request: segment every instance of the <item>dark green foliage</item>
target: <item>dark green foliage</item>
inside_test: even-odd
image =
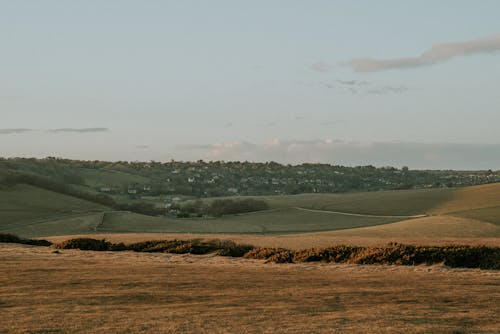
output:
[[[5,243],[21,243],[22,239],[17,236],[13,234],[0,233],[0,242]]]
[[[134,203],[119,203],[121,204],[116,203],[112,206],[118,210],[129,211],[141,214],[153,216],[160,215],[165,213],[165,210],[156,208],[153,204],[144,202],[136,202]]]
[[[269,205],[264,201],[251,198],[244,199],[218,199],[214,201],[209,205],[205,205],[201,200],[191,201],[184,204],[175,204],[169,209],[177,212],[176,216],[179,218],[200,217],[205,216],[220,217],[224,215],[237,214],[267,210],[269,209]]]
[[[313,193],[334,193],[354,191],[390,190],[395,189],[454,187],[495,182],[500,182],[500,171],[428,171],[403,168],[364,166],[350,167],[326,164],[283,165],[273,162],[264,163],[211,161],[194,161],[190,162],[172,161],[163,163],[151,161],[147,162],[139,162],[117,161],[113,162],[73,160],[49,157],[44,159],[24,158],[0,158],[0,170],[7,170],[46,177],[63,184],[77,184],[82,186],[94,184],[94,190],[99,189],[95,186],[102,182],[102,186],[111,186],[114,193],[126,194],[129,185],[137,186],[138,195],[145,193],[156,196],[165,194],[201,197],[231,196],[236,194],[241,195],[264,195]],[[118,173],[123,176],[123,180],[107,183],[102,176],[110,173]],[[94,176],[89,176],[88,171],[92,171]]]
[[[240,199],[236,200],[228,199],[220,199],[213,201],[207,209],[207,214],[217,217],[224,215],[235,214],[260,211],[269,209],[269,205],[264,201],[250,198],[248,199]]]
[[[112,244],[104,239],[100,240],[89,238],[78,238],[74,239],[70,239],[54,245],[54,248],[59,249],[78,249],[83,250],[102,251],[106,251],[111,250]]]
[[[15,243],[31,245],[38,246],[49,246],[53,244],[49,241],[45,240],[31,239],[23,239],[13,234],[0,233],[0,243]]]

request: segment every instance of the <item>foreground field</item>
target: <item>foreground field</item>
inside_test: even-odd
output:
[[[246,260],[210,256],[131,253],[91,252],[64,250],[56,255],[48,248],[6,244],[0,244],[0,305],[2,318],[0,332],[11,333],[33,332],[42,333],[98,333],[103,332],[126,333],[134,332],[211,333],[306,333],[358,332],[386,333],[495,333],[500,325],[497,316],[500,312],[500,273],[491,271],[471,270],[453,270],[438,266],[403,267],[399,266],[367,266],[308,264],[277,265],[255,260]]]

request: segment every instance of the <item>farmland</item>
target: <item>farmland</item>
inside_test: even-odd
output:
[[[285,234],[335,231],[340,235],[360,236],[423,237],[498,237],[500,232],[498,196],[500,189],[500,183],[455,189],[425,189],[341,194],[308,194],[281,196],[265,196],[251,197],[267,202],[270,209],[263,211],[217,217],[179,219],[171,217],[154,217],[123,211],[117,211],[104,206],[70,196],[31,186],[20,184],[0,189],[1,222],[0,230],[29,237],[76,234],[111,233],[201,233],[254,234]],[[208,203],[213,199],[204,199]]]

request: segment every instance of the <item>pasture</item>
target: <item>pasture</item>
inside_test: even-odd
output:
[[[25,185],[18,185],[0,190],[0,230],[26,237],[37,237],[76,234],[149,233],[238,234],[286,235],[325,232],[339,237],[408,238],[465,238],[500,237],[500,206],[499,202],[500,184],[493,184],[465,188],[388,191],[339,194],[308,194],[284,196],[265,196],[253,197],[266,201],[271,210],[213,218],[189,218],[182,219],[146,216],[128,212],[117,212],[96,204],[69,196]]]

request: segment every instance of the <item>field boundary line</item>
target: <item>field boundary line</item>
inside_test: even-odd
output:
[[[427,217],[427,215],[426,214],[416,215],[377,215],[365,214],[353,213],[334,211],[325,210],[311,209],[299,207],[293,207],[293,209],[295,209],[303,211],[313,212],[324,213],[335,214],[351,216],[363,217],[382,218],[420,218]]]

